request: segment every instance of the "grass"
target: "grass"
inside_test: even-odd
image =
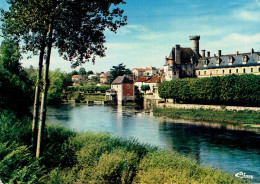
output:
[[[194,161],[181,155],[177,152],[160,150],[158,148],[147,145],[140,144],[134,140],[127,140],[117,137],[113,137],[107,133],[101,133],[85,132],[77,133],[63,127],[51,124],[47,124],[45,128],[43,154],[40,160],[34,158],[30,145],[30,119],[17,119],[14,114],[0,110],[0,128],[1,132],[0,143],[0,179],[5,183],[63,183],[61,184],[71,183],[168,183],[241,183],[246,181],[235,178],[231,175],[216,169],[199,165]]]
[[[259,125],[260,123],[260,112],[254,111],[226,111],[228,110],[223,111],[219,111],[200,109],[182,109],[168,108],[170,109],[155,108],[154,111],[154,115],[159,116],[164,116],[175,119],[181,119],[196,120],[200,121],[219,122],[230,123],[234,124],[243,125]]]

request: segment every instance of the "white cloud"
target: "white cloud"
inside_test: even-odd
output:
[[[237,51],[242,52],[250,52],[250,49],[253,48],[257,51],[259,51],[260,49],[259,47],[260,43],[260,33],[253,35],[247,35],[235,33],[232,33],[225,37],[220,40],[211,42],[209,41],[205,43],[206,48],[217,53],[217,50],[223,50],[223,54],[233,54]]]
[[[236,13],[238,19],[239,18],[240,18],[244,20],[253,21],[259,21],[260,17],[260,12],[258,11],[259,12],[247,11],[241,11],[240,13]]]

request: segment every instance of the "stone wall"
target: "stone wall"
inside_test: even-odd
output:
[[[182,104],[164,103],[157,103],[156,106],[160,108],[169,108],[186,109],[203,109],[220,110],[228,110],[233,111],[231,110],[242,111],[248,110],[255,111],[260,111],[260,107],[251,107],[233,106],[228,106],[212,105],[208,105],[190,104]]]

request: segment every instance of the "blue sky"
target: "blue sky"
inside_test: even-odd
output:
[[[176,44],[179,44],[183,47],[190,47],[189,35],[200,35],[200,50],[204,49],[211,52],[211,55],[216,54],[218,50],[222,50],[222,54],[231,54],[237,51],[241,53],[248,52],[253,48],[257,51],[260,51],[260,0],[165,0],[126,0],[126,4],[122,6],[128,18],[128,25],[123,27],[116,34],[106,31],[107,41],[105,45],[108,49],[104,58],[98,58],[95,65],[91,63],[87,63],[81,66],[88,70],[92,70],[96,72],[107,71],[114,65],[118,65],[120,63],[124,63],[129,69],[154,66],[158,68],[162,68],[165,61],[165,57]],[[72,70],[69,62],[65,61],[54,51],[51,58],[51,69],[61,68],[63,70],[68,72]],[[27,60],[25,56],[22,62],[26,68],[30,65],[37,66],[37,56]],[[6,3],[1,0],[1,7],[6,7]]]

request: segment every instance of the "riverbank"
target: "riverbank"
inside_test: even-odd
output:
[[[246,126],[251,127],[260,128],[260,112],[258,111],[232,111],[224,110],[220,111],[207,109],[186,109],[166,108],[154,108],[153,112],[155,116],[163,116],[168,117],[174,119],[182,119],[200,121],[214,122],[232,124],[236,124],[242,126]]]
[[[107,133],[102,133],[84,132],[78,133],[63,127],[51,124],[47,124],[44,138],[43,154],[41,160],[36,160],[33,155],[30,146],[30,129],[31,121],[27,118],[21,120],[16,118],[15,115],[6,111],[0,111],[1,132],[0,143],[0,179],[5,183],[23,182],[42,183],[241,183],[242,181],[231,175],[209,167],[204,167],[176,152],[172,151],[166,151],[147,145],[137,143],[136,141],[126,140],[117,137],[113,137]]]

